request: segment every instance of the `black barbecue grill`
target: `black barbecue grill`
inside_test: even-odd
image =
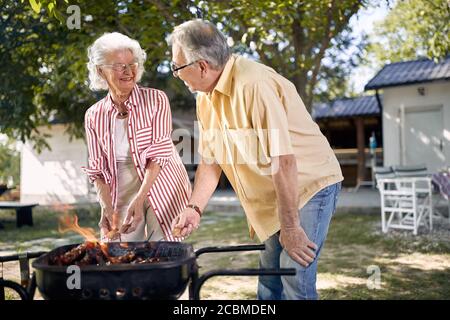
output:
[[[132,242],[124,243],[114,242],[107,244],[109,256],[118,257],[132,252],[144,259],[153,259],[154,262],[138,264],[134,263],[126,263],[106,265],[87,265],[68,270],[68,266],[51,265],[55,258],[78,246],[78,244],[62,246],[51,251],[0,257],[0,263],[17,260],[20,262],[21,274],[21,284],[0,278],[0,300],[5,300],[4,288],[7,287],[17,292],[23,300],[32,300],[37,286],[45,299],[58,300],[83,300],[87,299],[114,300],[178,299],[189,285],[189,299],[200,299],[200,290],[205,281],[214,276],[247,276],[270,275],[295,275],[295,269],[216,269],[199,276],[197,260],[198,256],[205,253],[244,251],[264,250],[264,245],[246,245],[202,248],[194,252],[192,245],[178,242]],[[68,285],[69,278],[75,273],[78,269],[80,276],[80,284],[79,289]],[[37,258],[32,264],[34,271],[30,278],[28,259]]]

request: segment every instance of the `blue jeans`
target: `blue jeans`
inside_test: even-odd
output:
[[[321,250],[326,238],[330,221],[333,214],[336,208],[336,204],[341,185],[341,183],[336,183],[321,190],[311,198],[299,212],[301,226],[307,235],[310,241],[314,242],[318,247],[314,261],[306,268],[302,266],[292,259],[282,247],[279,241],[279,232],[273,235],[264,242],[266,249],[260,253],[260,268],[296,268],[296,276],[259,276],[257,297],[261,300],[283,300],[318,299],[316,284],[317,265]]]

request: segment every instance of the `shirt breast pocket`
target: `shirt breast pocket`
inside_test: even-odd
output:
[[[227,137],[229,148],[228,152],[231,152],[231,159],[235,159],[237,162],[237,164],[243,164],[251,166],[259,166],[266,165],[270,163],[270,159],[268,159],[265,151],[262,145],[258,135],[257,131],[252,128],[244,128],[234,129],[226,128],[225,131]]]
[[[144,150],[150,146],[152,142],[152,127],[145,127],[140,129],[136,130],[136,144],[138,151],[142,151]]]

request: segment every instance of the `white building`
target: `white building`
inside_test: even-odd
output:
[[[95,199],[95,195],[89,185],[86,175],[80,168],[87,165],[87,148],[84,140],[78,139],[69,140],[69,136],[65,132],[66,125],[62,124],[55,124],[48,128],[39,128],[40,132],[52,135],[46,140],[52,150],[46,149],[39,154],[32,146],[30,142],[25,143],[22,148],[21,157],[21,180],[20,185],[21,201],[26,202],[35,202],[42,205],[66,203],[77,203],[90,202]]]
[[[384,166],[399,165],[410,165],[425,164],[430,172],[435,172],[450,165],[450,57],[448,57],[438,64],[426,59],[388,64],[365,86],[365,90],[375,89],[377,94],[382,90],[381,102],[384,161]]]

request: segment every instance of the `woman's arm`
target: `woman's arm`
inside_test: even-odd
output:
[[[172,131],[172,120],[169,101],[165,93],[158,90],[158,100],[156,112],[152,120],[153,137],[150,145],[139,155],[141,163],[146,164],[144,179],[139,191],[135,197],[131,202],[128,208],[127,216],[120,231],[124,233],[129,233],[135,230],[144,217],[144,203],[147,197],[147,194],[160,172],[167,164],[174,151],[171,135]]]
[[[144,210],[145,200],[147,199],[147,195],[151,187],[156,180],[161,168],[159,164],[153,161],[148,161],[146,166],[144,178],[141,186],[138,192],[129,205],[126,218],[123,223],[121,230],[122,233],[129,233],[134,231],[144,217]]]
[[[139,191],[136,197],[144,199],[146,199],[148,193],[151,187],[152,186],[161,170],[161,168],[159,164],[153,161],[148,161],[146,167],[144,179]]]
[[[90,182],[94,184],[97,194],[97,198],[101,207],[101,216],[99,226],[104,236],[114,228],[113,216],[114,212],[112,201],[110,186],[106,181],[111,178],[107,167],[107,163],[104,155],[99,145],[99,139],[91,121],[92,115],[88,110],[85,115],[85,123],[86,141],[88,149],[88,166],[82,168],[87,175]]]
[[[112,204],[112,199],[109,186],[103,179],[99,178],[94,181],[94,185],[97,193],[97,197],[101,208],[101,218],[99,223],[99,227],[101,228],[103,234],[105,235],[113,229],[114,229],[113,217],[114,211]]]

